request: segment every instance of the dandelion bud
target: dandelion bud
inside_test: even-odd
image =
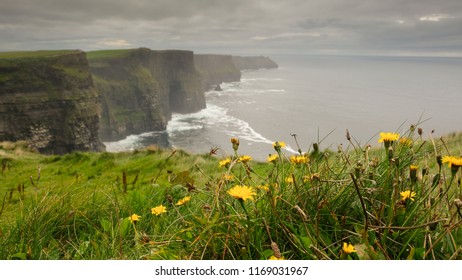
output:
[[[442,165],[442,156],[440,155],[439,154],[436,158],[437,163],[439,167],[440,169]]]
[[[433,178],[432,179],[432,187],[433,187],[437,186],[440,182],[440,174],[435,174]]]
[[[362,172],[361,173],[362,169],[362,165],[360,161],[358,161],[355,168],[355,174],[356,178],[359,178],[360,177]]]
[[[417,172],[418,166],[414,165],[410,165],[410,176],[411,182],[415,183],[417,180]]]
[[[422,177],[423,177],[428,173],[428,169],[426,168],[422,168]]]
[[[319,147],[318,143],[313,143],[313,149],[315,153],[318,153],[319,151]]]
[[[423,133],[423,129],[419,127],[418,130],[419,137],[420,135],[421,137]]]
[[[352,141],[351,140],[350,134],[348,128],[346,131],[346,137],[348,141]]]
[[[166,197],[169,203],[172,204],[173,203],[173,199],[171,195],[167,195]]]
[[[393,147],[391,146],[389,147],[388,148],[388,158],[391,159],[393,158],[394,152]]]
[[[273,146],[276,152],[280,153],[282,148],[285,148],[286,146],[285,142],[281,141],[277,141],[273,143]]]
[[[237,151],[239,146],[239,139],[234,137],[233,137],[231,139],[232,146],[234,151]]]
[[[279,258],[277,259],[281,258],[282,254],[281,256],[280,250],[278,246],[275,242],[271,242],[271,248],[273,252],[273,255],[277,258]]]

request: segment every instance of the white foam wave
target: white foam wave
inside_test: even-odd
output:
[[[106,142],[102,143],[106,146],[106,151],[111,152],[113,152],[130,151],[135,149],[144,147],[146,145],[142,142],[147,138],[154,137],[162,134],[166,132],[164,131],[155,131],[151,132],[148,132],[137,135],[130,135],[123,139],[118,141]]]
[[[273,142],[254,130],[250,125],[250,124],[242,120],[235,118],[234,117],[234,122],[235,126],[231,127],[234,129],[226,130],[224,131],[231,137],[235,137],[249,141],[270,144],[274,143]]]
[[[207,105],[207,107],[199,112],[187,114],[173,114],[172,117],[167,126],[167,131],[169,134],[181,131],[193,130],[202,129],[209,125],[214,124],[218,122],[226,122],[226,109],[213,105]]]
[[[229,90],[231,89],[240,87],[241,83],[240,81],[238,82],[231,82],[221,83],[220,86],[224,92],[224,90]]]
[[[167,133],[172,134],[179,131],[197,129],[201,129],[205,127],[211,127],[215,130],[224,133],[229,137],[238,137],[238,138],[253,142],[272,144],[273,142],[254,130],[249,123],[228,114],[228,109],[212,104],[208,104],[206,108],[196,113],[183,115],[177,114],[173,115],[172,118],[167,127]]]
[[[281,81],[285,79],[279,78],[270,78],[264,77],[260,77],[258,78],[241,78],[241,82],[244,83],[250,82],[265,81]]]

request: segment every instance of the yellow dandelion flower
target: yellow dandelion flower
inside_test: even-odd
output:
[[[279,155],[277,154],[272,154],[274,155],[269,155],[267,159],[269,161],[267,162],[273,163],[277,162],[276,161],[279,157]]]
[[[403,145],[410,146],[412,146],[413,142],[414,141],[410,138],[406,137],[402,137],[399,139],[399,143]]]
[[[269,186],[267,185],[260,185],[255,188],[265,191],[266,192],[270,191],[269,190]]]
[[[294,177],[291,176],[287,177],[285,181],[287,181],[285,182],[291,184],[294,183],[293,178]]]
[[[237,199],[242,199],[240,200],[246,201],[247,199],[254,200],[254,197],[252,197],[256,195],[255,191],[250,187],[237,185],[235,186],[229,190],[228,189],[228,194]]]
[[[309,158],[303,155],[298,155],[296,156],[291,156],[290,158],[290,162],[294,163],[295,164],[302,164],[307,163],[309,162]]]
[[[153,208],[152,207],[151,212],[152,214],[157,216],[163,213],[166,213],[167,212],[167,208],[165,206],[161,205],[158,206]]]
[[[356,252],[356,251],[353,245],[352,244],[348,244],[344,242],[342,248],[343,252],[347,254],[352,254],[350,253]]]
[[[138,214],[134,214],[129,217],[129,218],[132,223],[135,223],[139,221],[141,217],[142,216],[136,215]]]
[[[460,167],[462,166],[462,157],[458,157],[460,158],[456,158],[454,159],[452,164],[455,166]]]
[[[185,203],[189,202],[191,198],[190,196],[187,196],[183,198],[178,201],[175,205],[178,206],[184,205]]]
[[[442,159],[442,163],[448,163],[448,166],[451,167],[461,167],[462,165],[462,157],[446,156],[445,155]]]
[[[400,135],[396,133],[386,132],[381,132],[378,141],[379,143],[386,142],[390,143],[391,142],[398,140],[398,139]]]
[[[240,159],[237,161],[241,162],[246,163],[250,161],[251,159],[252,161],[252,157],[248,155],[244,155],[238,158]]]
[[[400,193],[401,197],[404,202],[406,199],[410,199],[410,200],[414,201],[414,197],[416,194],[416,193],[412,191],[412,192],[409,190],[401,192]]]
[[[418,168],[418,166],[416,165],[410,165],[410,170],[412,170],[416,171]]]
[[[320,174],[318,173],[314,173],[310,175],[304,175],[303,178],[303,182],[306,183],[317,181],[321,180],[320,179]]]
[[[222,167],[228,167],[231,162],[231,159],[229,158],[225,158],[227,159],[224,159],[220,161],[219,162],[219,166]]]
[[[448,163],[449,165],[450,167],[452,163],[454,157],[452,156],[444,156],[442,159],[442,163]]]
[[[281,148],[285,148],[286,147],[286,143],[282,141],[277,141],[273,143],[273,147],[275,148],[277,147]]]
[[[282,141],[277,141],[273,143],[273,147],[275,150],[275,151],[279,153],[281,150],[281,149],[286,147],[286,143]]]
[[[223,174],[222,179],[225,181],[230,181],[234,179],[234,176],[230,174]]]
[[[279,258],[273,255],[267,260],[285,260],[285,258],[283,256],[279,257]]]

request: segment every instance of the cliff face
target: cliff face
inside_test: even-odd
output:
[[[41,152],[60,154],[75,151],[97,151],[105,149],[99,139],[106,141],[119,140],[129,135],[152,131],[164,130],[173,113],[189,113],[198,111],[206,107],[204,91],[223,82],[240,81],[242,69],[277,68],[277,64],[266,57],[238,57],[227,55],[194,55],[192,51],[181,51],[177,50],[155,51],[144,48],[138,49],[102,51],[91,52],[86,54],[80,51],[50,51],[7,53],[0,53],[0,141],[28,140],[31,146]]]
[[[96,88],[100,94],[103,107],[100,126],[100,136],[103,141],[112,141],[121,139],[132,134],[137,134],[149,131],[164,130],[171,117],[171,112],[186,113],[195,112],[205,108],[205,97],[202,90],[200,76],[194,67],[193,51],[154,51],[144,48],[138,49],[119,51],[101,51],[88,53],[91,70],[93,74]]]
[[[160,80],[164,80],[168,85],[169,104],[171,112],[178,113],[189,113],[196,112],[206,107],[205,96],[201,86],[201,78],[200,74],[196,69],[194,62],[194,56],[192,51],[185,51],[172,50],[168,51],[152,51],[151,53],[153,57],[150,69],[155,69],[154,75],[160,77]]]
[[[202,85],[204,90],[206,91],[213,87],[223,82],[231,82],[240,81],[242,70],[252,70],[263,69],[278,68],[278,65],[268,57],[260,56],[246,56],[248,57],[226,55],[208,54],[195,54],[194,57],[196,67],[202,78]]]
[[[54,52],[43,52],[3,53],[0,57],[0,141],[10,141],[27,140],[32,148],[36,149],[40,152],[50,154],[62,154],[77,150],[82,151],[97,151],[105,150],[98,137],[100,107],[97,93],[94,88],[85,53],[80,51]]]
[[[268,57],[262,56],[250,56],[246,57],[238,56],[234,56],[233,55],[232,60],[236,67],[240,70],[250,70],[265,69],[278,68],[278,65]]]
[[[240,69],[237,68],[234,63],[231,55],[198,54],[194,55],[195,65],[200,74],[202,78],[202,86],[205,91],[210,89],[211,87],[219,84],[223,82],[229,82],[240,81],[241,75]]]

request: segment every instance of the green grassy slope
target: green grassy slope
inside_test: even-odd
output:
[[[269,259],[460,259],[462,237],[460,176],[462,171],[458,168],[462,139],[461,134],[430,140],[410,131],[391,144],[392,149],[360,147],[353,143],[337,151],[319,151],[314,149],[295,157],[277,149],[267,151],[274,154],[273,162],[255,162],[238,152],[226,159],[212,155],[190,155],[181,151],[161,150],[151,147],[145,150],[121,153],[77,153],[61,156],[45,156],[28,152],[24,144],[2,143],[0,151],[1,172],[0,259]],[[439,166],[438,156],[449,156],[456,159],[450,168],[445,161]]]

